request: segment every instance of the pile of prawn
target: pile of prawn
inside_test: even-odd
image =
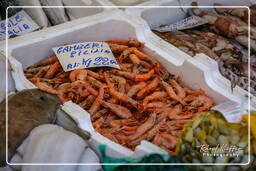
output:
[[[109,40],[108,43],[121,69],[116,69],[105,67],[89,69],[79,69],[68,72],[64,72],[58,60],[54,55],[39,62],[31,66],[24,70],[25,76],[40,89],[49,93],[57,95],[63,103],[71,100],[90,113],[91,120],[96,131],[115,142],[134,150],[136,146],[140,144],[141,140],[147,140],[159,146],[171,154],[175,154],[175,147],[177,142],[177,138],[185,123],[202,112],[209,110],[214,104],[213,100],[205,95],[205,93],[202,89],[192,90],[182,85],[180,81],[180,77],[176,77],[170,73],[155,60],[142,52],[145,43],[134,40]]]

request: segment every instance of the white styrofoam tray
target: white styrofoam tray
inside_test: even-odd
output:
[[[179,65],[183,65],[184,62],[189,61],[197,60],[202,66],[202,67],[206,67],[212,71],[206,74],[213,79],[209,82],[210,86],[218,92],[231,94],[241,99],[248,99],[248,92],[238,86],[236,86],[231,92],[231,85],[230,81],[219,73],[218,66],[217,62],[216,62],[209,57],[204,54],[196,54],[193,58],[187,54],[161,38],[152,32],[150,28],[155,27],[162,25],[174,23],[183,19],[187,16],[187,12],[188,8],[180,8],[180,4],[188,6],[194,1],[190,0],[180,1],[176,0],[160,0],[150,4],[151,5],[156,7],[127,8],[125,11],[127,15],[131,16],[132,20],[138,24],[143,25],[146,38],[152,41],[153,45],[160,48],[167,53],[177,57],[175,58],[179,60]],[[218,2],[226,5],[236,5],[245,6],[251,4],[249,0],[242,1],[238,0],[232,1],[232,4],[228,1],[224,0],[216,0],[212,1],[194,0],[198,2],[198,5],[207,6],[207,5],[212,6],[214,2]],[[256,98],[253,96],[251,96],[251,107],[254,108],[256,107]],[[184,58],[179,58],[180,55]]]
[[[157,47],[154,39],[151,39],[153,33],[149,32],[149,28],[139,24],[128,16],[123,12],[119,10],[113,10],[112,12],[108,11],[92,16],[89,18],[83,18],[63,24],[24,36],[9,40],[9,46],[8,57],[12,70],[12,74],[18,91],[34,88],[36,87],[26,79],[23,73],[23,69],[35,63],[52,54],[52,47],[56,47],[68,43],[72,43],[95,40],[98,41],[102,41],[112,39],[124,39],[135,38],[146,43],[145,53],[157,59],[163,66],[167,68],[170,73],[181,76],[183,84],[188,87],[194,89],[203,88],[206,92],[206,94],[215,100],[216,104],[219,104],[231,100],[240,103],[243,101],[240,97],[230,93],[226,87],[220,84],[216,84],[212,75],[216,71],[194,58],[187,60],[181,55],[176,54],[176,52],[172,52],[168,53],[162,50],[162,41],[158,42]],[[88,131],[92,134],[91,144],[95,149],[98,144],[106,144],[108,147],[107,155],[119,157],[136,156],[146,153],[150,153],[157,152],[166,153],[158,147],[148,142],[143,141],[142,145],[137,146],[136,151],[134,152],[120,145],[115,143],[96,132],[88,122],[88,113],[77,105],[71,102],[68,102],[62,105],[62,109],[66,111],[72,117],[77,121],[79,127]],[[218,78],[221,75],[217,73]]]

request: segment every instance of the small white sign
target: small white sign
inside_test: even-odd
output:
[[[240,123],[242,118],[243,112],[242,114],[243,109],[242,111],[242,106],[238,103],[232,101],[228,101],[228,102],[223,103],[213,107],[213,108],[211,109],[216,110],[222,113],[228,122],[233,123]]]
[[[11,35],[22,35],[33,31],[39,28],[39,27],[24,10],[21,11],[17,13],[13,16],[8,19],[8,22],[6,26],[6,20],[4,20],[0,21],[0,40],[4,40],[6,37],[6,28],[8,25],[8,31],[7,29],[8,34],[8,38]]]
[[[72,44],[53,48],[53,50],[59,60],[64,71],[70,71],[76,69],[82,68],[103,67],[111,67],[115,68],[120,69],[120,68],[108,44],[104,42],[84,42],[80,43]]]
[[[207,23],[207,21],[202,18],[201,18],[197,16],[191,16],[189,17],[184,19],[173,24],[167,25],[162,27],[154,28],[152,29],[160,32],[174,31],[181,30],[183,30],[196,27]]]

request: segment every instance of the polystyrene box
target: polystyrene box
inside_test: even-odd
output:
[[[25,89],[35,88],[35,86],[26,79],[23,73],[23,69],[47,57],[53,53],[52,48],[65,44],[88,41],[102,41],[112,39],[124,39],[135,38],[146,43],[145,53],[155,58],[171,73],[181,76],[183,84],[188,87],[194,89],[201,88],[205,90],[207,95],[214,99],[217,105],[218,104],[231,100],[240,103],[243,101],[240,97],[230,93],[228,88],[222,85],[217,84],[212,76],[216,71],[207,66],[213,65],[212,61],[208,62],[211,64],[206,65],[194,58],[187,60],[182,55],[176,54],[175,50],[168,52],[161,50],[165,45],[158,39],[152,39],[153,34],[150,30],[149,27],[142,24],[138,24],[137,20],[128,16],[123,12],[119,10],[113,10],[112,12],[108,11],[92,16],[89,18],[83,18],[76,20],[37,32],[18,38],[10,40],[9,43],[8,57],[12,70],[12,75],[15,81],[15,86],[18,91]],[[158,147],[148,142],[144,141],[141,145],[137,146],[136,151],[134,152],[120,145],[115,143],[99,134],[91,127],[89,127],[88,118],[89,114],[77,105],[71,102],[67,102],[61,106],[78,124],[79,127],[88,131],[91,132],[92,136],[90,143],[96,149],[98,144],[106,144],[108,148],[107,154],[116,157],[138,156],[147,153],[151,153],[155,152],[166,153]],[[159,40],[158,43],[154,41]]]
[[[184,62],[196,60],[203,65],[201,67],[205,67],[212,71],[208,76],[212,78],[212,82],[208,84],[214,89],[222,93],[222,94],[227,93],[234,95],[241,99],[245,99],[245,101],[249,101],[248,100],[249,93],[238,86],[231,90],[231,85],[230,81],[220,74],[218,70],[218,66],[216,62],[209,57],[204,54],[198,54],[192,58],[192,57],[187,54],[159,37],[151,31],[151,28],[158,27],[161,25],[171,24],[181,20],[187,17],[188,6],[190,6],[193,1],[189,0],[180,1],[176,0],[161,0],[157,1],[153,1],[149,4],[156,7],[151,7],[129,8],[124,11],[133,18],[137,23],[137,24],[144,25],[147,36],[152,41],[154,45],[160,48],[165,52],[174,56],[176,56],[176,59],[179,60],[178,65],[183,65]],[[250,1],[247,0],[245,1],[236,0],[231,2],[232,1],[218,0],[210,1],[198,0],[198,5],[205,6],[211,6],[217,2],[226,5],[242,6],[246,6],[250,5]],[[256,103],[256,99],[252,94],[250,98],[251,102],[251,107],[255,108]],[[179,6],[183,5],[184,7]]]

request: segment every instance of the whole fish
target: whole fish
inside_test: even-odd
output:
[[[16,93],[18,94],[11,95],[8,99],[8,159],[9,161],[16,151],[16,150],[27,136],[32,129],[42,124],[53,123],[56,118],[56,112],[61,103],[57,97],[53,95],[44,92],[38,89],[29,89],[31,90],[26,90]],[[0,155],[0,166],[6,165],[6,140],[5,142],[6,136],[6,100],[0,103],[0,150],[1,148]]]

